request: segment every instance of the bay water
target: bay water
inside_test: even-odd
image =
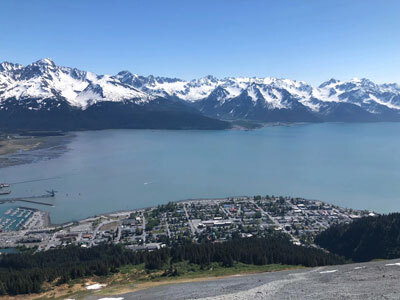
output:
[[[250,131],[238,130],[214,131],[122,130],[87,131],[75,133],[65,152],[55,158],[0,169],[0,182],[12,183],[12,194],[6,197],[41,195],[52,189],[57,190],[56,197],[41,200],[51,202],[55,207],[48,207],[18,203],[0,205],[1,211],[13,206],[29,206],[49,211],[52,223],[62,223],[108,212],[146,207],[189,198],[209,198],[239,195],[275,195],[294,196],[316,199],[346,207],[384,212],[400,211],[400,123],[323,123],[319,124],[299,124],[288,126],[272,126]]]

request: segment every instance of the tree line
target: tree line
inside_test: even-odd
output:
[[[344,263],[344,259],[340,257],[315,248],[308,248],[292,244],[285,236],[274,236],[265,238],[259,238],[237,239],[221,243],[205,243],[201,244],[187,243],[169,248],[163,248],[153,251],[134,251],[127,249],[121,245],[105,244],[90,248],[83,248],[72,246],[62,249],[57,249],[31,254],[26,253],[8,254],[0,257],[0,295],[12,295],[32,293],[38,293],[42,291],[43,283],[47,282],[61,284],[71,280],[95,275],[103,276],[118,272],[119,267],[129,264],[133,265],[144,264],[147,271],[156,269],[165,270],[171,269],[175,262],[189,261],[189,263],[205,266],[216,262],[226,267],[230,267],[236,262],[259,265],[270,264],[280,264],[301,265],[309,267]]]
[[[349,224],[341,224],[332,226],[318,235],[315,239],[315,243],[328,250],[333,253],[340,255],[357,262],[369,261],[373,259],[392,259],[400,257],[400,213],[392,213],[392,214],[361,218]]]
[[[230,240],[222,243],[205,243],[201,244],[189,243],[171,248],[171,256],[172,262],[177,262],[187,260],[191,263],[201,265],[207,265],[214,262],[218,262],[227,267],[233,266],[234,261],[249,264],[259,265],[274,264],[301,265],[308,267],[346,263],[344,259],[336,255],[328,253],[313,247],[307,247],[295,245],[285,236],[280,235],[262,238],[242,238]]]

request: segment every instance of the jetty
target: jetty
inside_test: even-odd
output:
[[[0,199],[0,204],[16,202],[18,201],[21,202],[37,204],[42,205],[50,206],[54,206],[53,204],[45,202],[34,200],[35,199],[51,198],[55,196],[55,192],[53,191],[51,191],[46,194],[42,195],[32,196],[22,197],[18,197],[10,198]]]

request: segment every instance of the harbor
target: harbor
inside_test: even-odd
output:
[[[26,226],[30,224],[36,223],[40,217],[40,215],[44,213],[34,208],[22,207],[17,207],[15,208],[11,208],[2,214],[0,214],[0,232],[17,231],[31,226]]]
[[[28,203],[41,205],[50,206],[54,207],[54,205],[50,203],[34,200],[37,199],[50,198],[55,197],[55,193],[58,191],[50,190],[52,191],[46,191],[46,194],[30,196],[21,197],[5,198],[0,198],[0,204],[19,202],[23,202]],[[0,196],[4,195],[8,195],[11,194],[11,189],[3,190],[3,189],[11,187],[10,186],[10,184],[4,183],[0,183]]]
[[[4,232],[17,231],[25,229],[41,228],[49,225],[49,213],[34,208],[26,207],[11,207],[9,208],[4,208],[0,213],[0,232]],[[55,197],[57,191],[49,190],[45,194],[39,195],[5,198],[0,197],[0,204],[20,202],[31,204],[49,206],[54,207],[53,203],[44,202],[40,199],[51,198]],[[8,195],[12,192],[11,188],[12,184],[6,183],[0,183],[0,196],[4,195]]]

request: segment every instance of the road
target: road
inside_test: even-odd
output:
[[[143,229],[142,236],[141,236],[144,246],[146,242],[146,222],[144,213],[142,214],[143,222]]]
[[[168,238],[171,238],[171,235],[168,222],[166,217],[165,219],[166,227]]]
[[[101,227],[107,224],[115,222],[115,220],[108,220],[106,221],[100,222],[96,227],[92,235],[92,237],[89,244],[89,247],[92,247],[94,245],[94,241],[98,232]]]
[[[247,299],[286,300],[293,300],[302,299],[313,300],[326,299],[330,300],[343,299],[354,299],[358,300],[371,299],[400,299],[400,260],[365,263],[323,267],[290,271],[274,272],[240,276],[234,276],[206,281],[166,285],[112,297],[120,297],[125,300],[138,299],[142,300],[153,299],[177,300],[188,299],[219,300],[243,300]],[[101,297],[91,296],[87,300],[101,299]]]
[[[121,238],[122,228],[123,227],[119,226],[117,228],[117,236],[114,241],[114,242],[118,243],[119,242]]]
[[[193,225],[190,219],[186,208],[186,204],[184,204],[183,207],[186,217],[188,221],[188,224],[191,230],[193,235],[196,235],[196,230]]]
[[[279,227],[282,227],[282,224],[281,224],[274,219],[270,214],[257,205],[255,201],[253,201],[254,206],[260,210],[262,214],[263,215],[268,217],[274,224],[275,225]],[[284,232],[290,236],[293,241],[297,241],[298,243],[298,239],[295,237],[289,232],[284,229],[283,230]]]
[[[57,245],[56,241],[56,237],[59,233],[60,232],[55,232],[51,237],[49,241],[46,242],[46,246],[44,247],[44,251],[46,251],[50,249],[52,247],[58,246]]]

